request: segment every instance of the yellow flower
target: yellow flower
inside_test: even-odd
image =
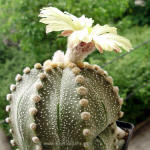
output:
[[[128,51],[132,48],[131,44],[129,40],[121,36],[117,35],[117,30],[115,27],[111,27],[108,25],[100,26],[102,25],[97,24],[94,26],[92,26],[94,22],[91,18],[86,18],[83,14],[82,16],[78,18],[75,16],[67,12],[63,12],[58,9],[54,7],[52,7],[42,8],[39,16],[43,18],[39,21],[47,25],[46,28],[46,33],[48,33],[54,31],[63,31],[60,35],[64,36],[68,36],[68,47],[75,48],[79,43],[83,42],[88,43],[92,42],[97,49],[98,49],[102,54],[103,50],[121,52],[120,46],[121,47],[125,50]]]

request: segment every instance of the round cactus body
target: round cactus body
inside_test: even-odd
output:
[[[123,114],[120,112],[122,100],[118,95],[118,87],[113,86],[112,78],[103,70],[99,66],[86,63],[55,63],[51,62],[43,66],[39,64],[35,65],[34,69],[25,68],[23,76],[19,75],[16,76],[16,84],[10,87],[12,93],[7,95],[7,99],[10,100],[10,106],[6,109],[11,112],[9,116],[6,120],[10,125],[11,129],[10,129],[14,139],[10,141],[13,146],[17,146],[21,150],[117,150],[118,148],[117,126],[115,122]]]

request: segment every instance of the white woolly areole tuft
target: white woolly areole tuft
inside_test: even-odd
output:
[[[40,141],[38,137],[32,137],[32,140],[34,143],[38,143]]]
[[[19,74],[17,74],[15,80],[17,82],[21,80],[22,78],[23,77]]]
[[[10,112],[11,107],[12,106],[8,105],[6,107],[6,112]]]
[[[6,96],[6,100],[9,101],[12,99],[12,94],[7,94]]]
[[[91,118],[91,114],[88,112],[82,112],[81,115],[81,119],[85,120],[89,120]]]
[[[78,94],[81,95],[86,95],[88,92],[87,88],[86,88],[82,86],[76,89]]]
[[[37,125],[35,123],[31,123],[30,125],[30,129],[35,130],[36,130]]]
[[[127,133],[123,130],[121,128],[117,127],[116,132],[118,139],[121,139],[125,137]]]
[[[123,105],[123,98],[120,98],[119,100],[119,104],[122,105]]]
[[[25,67],[27,68],[24,68],[23,72],[26,74],[28,74],[30,72],[30,68],[29,67]]]
[[[43,84],[41,83],[37,83],[36,86],[36,88],[38,91],[43,88]]]
[[[16,85],[15,84],[11,84],[10,87],[10,91],[14,91],[16,89]]]
[[[43,66],[39,63],[36,63],[34,66],[34,68],[39,69],[43,68],[41,67]]]
[[[87,99],[81,99],[79,102],[80,105],[84,107],[88,106],[88,102],[89,103]]]
[[[113,80],[111,76],[107,76],[109,77],[106,77],[106,80],[112,84],[113,84]]]
[[[84,129],[83,132],[84,137],[85,136],[89,136],[91,133],[89,129]]]
[[[36,145],[36,150],[42,150],[42,146]]]
[[[5,120],[6,123],[10,123],[11,121],[11,120],[8,116]]]
[[[16,144],[14,140],[11,140],[10,142],[12,146],[16,146],[14,145]]]
[[[51,66],[51,62],[53,61],[49,60],[46,60],[43,64],[44,68],[47,67]]]
[[[76,83],[80,83],[81,84],[85,82],[85,80],[83,76],[82,75],[78,75],[77,77],[76,75],[75,81]]]
[[[57,50],[54,54],[52,61],[53,62],[64,62],[64,52],[60,51],[62,50]]]
[[[41,99],[42,98],[38,95],[36,95],[32,97],[33,102],[38,103]]]
[[[33,107],[32,106],[29,110],[30,115],[36,115],[37,113],[37,109]]]
[[[13,131],[12,128],[11,130],[10,128],[9,131],[12,135]]]
[[[43,80],[47,78],[46,74],[45,73],[41,73],[39,74],[40,80]]]
[[[75,66],[72,70],[72,72],[76,75],[80,73],[81,72],[80,68],[76,67]]]
[[[119,114],[119,118],[122,118],[124,116],[124,112],[120,111]]]

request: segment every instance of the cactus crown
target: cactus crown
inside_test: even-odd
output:
[[[118,49],[117,45],[122,46],[127,50],[130,46],[129,42],[125,39],[121,37],[120,42],[116,38],[110,45],[105,43],[104,44],[96,43],[95,36],[100,36],[93,34],[94,30],[98,30],[99,34],[103,34],[102,28],[106,30],[104,33],[110,31],[111,33],[111,38],[113,33],[118,39],[116,32],[115,28],[107,26],[101,26],[97,25],[92,28],[93,19],[89,19],[84,16],[77,18],[70,14],[62,12],[55,8],[51,7],[49,8],[44,8],[41,12],[40,17],[45,17],[40,21],[47,24],[47,32],[65,30],[60,34],[64,36],[69,36],[67,51],[65,55],[60,50],[55,53],[52,61],[49,60],[45,61],[43,67],[40,63],[35,64],[34,69],[27,67],[23,70],[23,75],[18,74],[15,79],[17,83],[10,86],[11,94],[7,94],[7,99],[11,103],[6,107],[6,111],[10,112],[8,118],[6,118],[6,122],[10,123],[10,131],[13,136],[13,140],[10,141],[13,146],[17,146],[21,150],[116,150],[120,148],[120,139],[124,139],[126,132],[116,126],[116,120],[124,115],[121,111],[120,112],[123,101],[118,94],[119,88],[113,85],[113,79],[102,69],[96,65],[91,65],[86,62],[80,62],[97,47],[102,53],[102,49],[114,50]],[[85,29],[89,32],[80,39],[79,39],[78,34],[86,32]],[[107,38],[108,34],[105,35]]]

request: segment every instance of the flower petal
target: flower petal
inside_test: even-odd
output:
[[[91,18],[86,18],[85,15],[82,15],[79,19],[79,20],[83,27],[91,27],[94,22],[95,21]]]
[[[121,36],[114,34],[103,34],[105,35],[95,36],[94,35],[93,39],[95,43],[100,45],[101,46],[103,50],[109,51],[113,51],[114,50],[119,52],[121,51],[119,47],[121,47],[126,50],[129,51],[131,48],[132,50],[132,48],[131,44],[129,40]]]
[[[95,44],[95,47],[100,51],[98,52],[103,53],[103,49],[102,48],[99,44]]]
[[[64,13],[58,9],[54,7],[48,7],[41,9],[41,11],[39,17],[41,17],[40,22],[41,22],[47,25],[46,30],[47,33],[54,31],[70,30],[74,31],[78,30],[82,30],[83,28],[92,26],[93,21],[90,17],[90,19],[85,17],[86,16],[80,16],[82,17],[78,18],[75,16],[66,12]]]
[[[40,23],[41,22],[45,24],[47,24],[47,33],[50,32],[54,31],[69,30],[75,30],[75,27],[72,20],[70,16],[65,14],[61,11],[58,9],[54,7],[48,7],[41,9],[41,11],[39,17],[42,17],[42,19],[40,19]]]
[[[60,36],[65,36],[63,37],[68,36],[74,32],[71,30],[66,30],[62,32],[61,32]]]
[[[100,35],[106,33],[110,33],[117,34],[117,28],[113,27],[111,27],[108,25],[101,26],[98,24],[94,26],[92,30],[92,33],[98,35]]]

